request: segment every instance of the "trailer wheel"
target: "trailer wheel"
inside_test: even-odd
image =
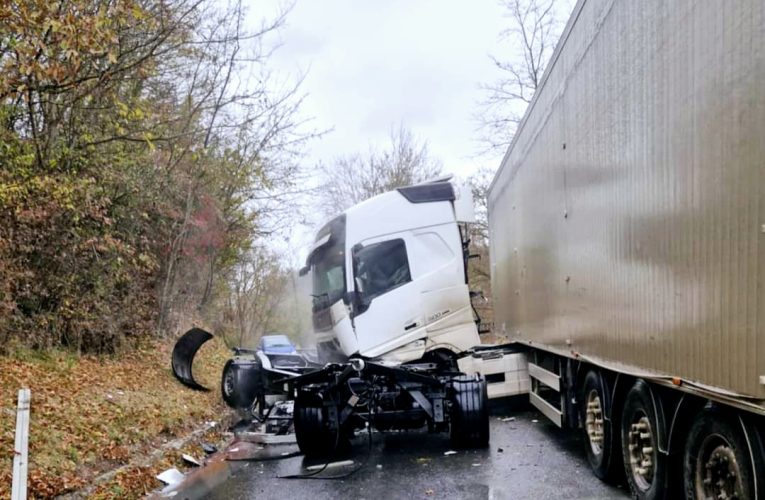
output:
[[[765,494],[765,468],[762,442],[756,428],[736,414],[710,408],[702,411],[696,418],[691,428],[686,444],[683,460],[685,493],[687,498],[692,499],[721,498],[736,499],[762,498]]]
[[[657,417],[650,388],[644,381],[638,380],[628,393],[625,399],[621,422],[621,439],[624,467],[633,498],[640,499],[661,499],[669,497],[669,476],[668,471],[669,461],[667,456],[658,450],[659,433],[664,431],[657,427]]]
[[[465,375],[461,375],[454,378],[452,383],[453,395],[451,400],[450,421],[450,439],[453,446],[464,448],[477,448],[489,446],[489,420],[487,386],[484,378]]]
[[[300,393],[295,400],[293,410],[293,420],[297,444],[301,452],[307,456],[327,456],[333,453],[339,444],[337,434],[329,428],[324,407],[320,401],[316,400],[309,395]]]
[[[608,402],[608,397],[605,382],[600,374],[595,371],[589,371],[585,377],[582,387],[582,413],[581,420],[584,424],[584,437],[586,454],[591,468],[595,476],[604,481],[613,481],[618,475],[619,459],[620,455],[618,435],[614,435],[611,421],[605,418]]]

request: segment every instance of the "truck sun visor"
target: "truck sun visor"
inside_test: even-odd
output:
[[[454,191],[452,184],[448,182],[435,182],[411,186],[403,187],[397,189],[410,203],[425,203],[441,201],[454,201],[456,197]]]
[[[331,234],[327,232],[327,234],[320,238],[312,245],[308,255],[306,259],[306,265],[310,267],[310,262],[312,257],[315,253],[315,252],[329,243],[331,238]]]

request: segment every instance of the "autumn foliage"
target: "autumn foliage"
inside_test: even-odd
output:
[[[219,390],[219,376],[229,353],[220,339],[213,339],[200,349],[194,368],[196,378],[213,390],[208,393],[195,392],[181,385],[172,376],[169,365],[171,343],[146,342],[119,358],[87,355],[79,356],[63,351],[35,352],[23,349],[0,358],[0,433],[0,499],[9,495],[13,451],[16,391],[9,388],[26,387],[31,388],[30,453],[29,488],[32,498],[47,498],[90,485],[101,473],[126,464],[146,452],[211,420],[220,422],[223,406]],[[161,485],[154,477],[155,468],[134,467],[126,469],[119,477],[97,489],[102,498],[127,498],[153,490]],[[194,453],[201,458],[201,449]]]
[[[294,192],[300,177],[296,157],[309,134],[299,133],[296,115],[300,101],[296,86],[273,86],[267,66],[266,36],[282,24],[283,16],[247,32],[246,13],[240,3],[205,0],[11,0],[0,2],[0,352],[17,345],[47,349],[60,346],[79,352],[117,353],[138,336],[176,334],[188,316],[223,317],[214,305],[227,303],[231,273],[271,231],[281,211],[289,210],[288,192]]]

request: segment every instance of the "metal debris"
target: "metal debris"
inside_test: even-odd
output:
[[[306,470],[311,471],[327,468],[347,466],[355,464],[353,460],[342,460],[344,461],[333,462],[325,465],[323,464],[318,465],[314,465],[306,467]]]

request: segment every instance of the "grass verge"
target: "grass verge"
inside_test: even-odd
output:
[[[168,441],[185,434],[209,421],[218,421],[226,412],[220,396],[219,381],[224,363],[231,356],[220,338],[214,338],[202,347],[197,355],[194,367],[195,379],[214,390],[206,393],[193,391],[183,386],[173,377],[170,365],[172,342],[148,342],[118,357],[77,356],[67,352],[38,352],[19,350],[0,359],[0,499],[10,496],[16,412],[16,400],[18,388],[31,388],[29,495],[34,498],[47,498],[77,490],[89,484],[100,474],[129,463],[133,457],[150,452]],[[163,455],[156,463],[143,467],[130,467],[94,491],[97,498],[134,498],[161,485],[154,477],[156,472],[179,461],[181,449]]]

